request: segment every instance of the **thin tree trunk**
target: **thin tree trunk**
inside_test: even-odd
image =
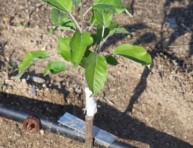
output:
[[[86,115],[85,118],[86,124],[86,128],[85,143],[84,148],[92,148],[93,146],[93,139],[94,141],[93,134],[93,126],[94,116],[92,117],[90,117]]]
[[[85,101],[86,105],[85,110],[86,108],[86,114],[85,118],[86,128],[85,143],[84,148],[92,148],[93,146],[93,142],[94,138],[93,133],[93,127],[94,115],[96,114],[97,110],[97,103],[91,92],[88,87],[85,87]]]

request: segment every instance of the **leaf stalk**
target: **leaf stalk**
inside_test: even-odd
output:
[[[82,29],[81,28],[77,21],[71,13],[69,13],[69,15],[74,22],[77,27],[78,31],[81,33],[82,33]]]

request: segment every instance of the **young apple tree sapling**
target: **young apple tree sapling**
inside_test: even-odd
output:
[[[62,56],[64,60],[53,61],[49,62],[44,71],[44,76],[50,73],[55,74],[59,73],[65,70],[67,70],[67,66],[64,61],[70,62],[74,67],[81,67],[84,71],[85,83],[84,81],[85,98],[86,108],[85,106],[86,116],[86,128],[85,147],[92,147],[93,143],[93,134],[92,129],[94,116],[97,111],[97,102],[94,96],[102,91],[104,87],[105,83],[107,79],[107,70],[108,64],[115,65],[118,63],[116,59],[117,56],[121,56],[128,59],[144,65],[151,65],[152,60],[150,55],[144,47],[135,45],[128,44],[124,44],[120,45],[115,48],[108,54],[104,54],[104,44],[109,38],[115,34],[128,34],[128,31],[113,21],[113,16],[117,14],[124,13],[130,15],[122,0],[93,0],[90,7],[85,10],[84,8],[85,0],[42,0],[52,6],[51,19],[54,25],[51,27],[53,33],[58,30],[62,32],[62,36],[58,36],[57,46],[57,50],[58,54]],[[45,58],[50,57],[49,53],[44,50],[38,50],[36,51],[31,51],[27,53],[22,61],[19,65],[19,76],[21,76],[34,60],[38,58]],[[67,33],[71,35],[66,36],[64,32],[69,32]]]

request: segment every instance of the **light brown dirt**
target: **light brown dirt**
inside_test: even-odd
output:
[[[103,92],[97,97],[100,101],[95,123],[99,127],[118,136],[123,141],[135,147],[144,148],[154,147],[159,148],[189,148],[193,147],[193,128],[192,124],[193,118],[193,55],[193,23],[191,19],[193,16],[193,2],[186,0],[172,0],[174,1],[165,0],[155,1],[148,0],[144,1],[136,1],[134,5],[134,18],[129,18],[124,14],[114,18],[132,33],[126,36],[122,35],[117,35],[109,39],[106,45],[107,51],[111,50],[117,45],[123,43],[130,43],[139,44],[145,46],[151,54],[153,58],[153,64],[151,69],[149,69],[122,58],[118,58],[119,64],[117,67],[109,66],[109,74],[107,83]],[[12,0],[6,1],[0,0],[0,89],[1,87],[0,100],[1,103],[10,104],[16,107],[21,108],[56,119],[66,111],[83,119],[83,114],[82,109],[84,106],[80,70],[72,70],[60,74],[56,76],[45,77],[46,83],[37,86],[35,97],[32,92],[32,82],[26,81],[27,75],[34,75],[42,77],[41,73],[46,62],[38,61],[36,65],[33,65],[20,81],[12,78],[17,72],[17,63],[19,63],[27,51],[39,49],[43,48],[47,50],[56,58],[61,58],[56,55],[56,37],[50,34],[49,27],[51,24],[49,17],[50,8],[44,4],[37,0],[31,1],[24,0],[18,1]],[[53,134],[46,131],[39,135],[31,135],[23,132],[21,123],[15,122],[4,118],[0,118],[0,147],[4,148],[19,147],[38,148],[43,147],[47,148],[56,147],[67,147],[71,148],[82,147],[82,143],[57,134]],[[167,21],[168,16],[176,19],[177,28],[173,29],[168,27],[169,25]]]

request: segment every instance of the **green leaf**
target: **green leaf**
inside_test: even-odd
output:
[[[76,31],[70,27],[60,26],[51,26],[51,33],[54,34],[56,30],[63,31],[67,31],[68,30],[74,32]]]
[[[90,46],[93,42],[93,40],[91,36],[90,37],[90,33],[86,32],[81,34],[82,33],[76,32],[73,36],[70,43],[71,49],[71,59],[73,64],[77,66],[81,61],[83,57],[85,52],[89,45]]]
[[[54,24],[54,25],[58,25],[62,24],[66,22],[66,17],[64,15],[64,13],[63,13],[57,9],[55,8],[54,7],[51,11],[50,16],[51,19]]]
[[[93,16],[91,21],[92,21],[91,23],[96,25],[98,26],[102,26],[107,27],[111,25],[113,14],[111,11],[109,11],[101,10],[103,11],[99,10],[94,10],[93,12]]]
[[[87,60],[87,66],[85,71],[85,75],[88,86],[91,91],[95,94],[99,93],[104,87],[105,81],[106,83],[107,75],[107,63],[104,56],[95,53],[91,53],[93,54],[90,54]]]
[[[109,32],[108,36],[112,36],[114,34],[129,34],[129,32],[124,28],[119,26],[117,23],[113,22],[112,22],[110,26],[107,28],[109,31]]]
[[[111,56],[113,55],[107,55],[109,56],[105,56],[106,60],[109,65],[115,66],[119,63],[118,62],[115,57]]]
[[[30,65],[35,59],[40,58],[45,58],[49,56],[49,53],[48,55],[47,51],[42,50],[39,50],[35,51],[27,52],[24,58],[21,63],[20,63],[18,67],[19,67],[19,72],[24,72]]]
[[[70,13],[72,11],[73,5],[72,0],[43,0],[43,2],[45,2],[52,6],[53,7],[54,7],[62,11],[66,11]]]
[[[70,61],[71,61],[71,51],[70,44],[71,38],[65,38],[59,37],[57,43],[57,50],[58,52],[65,60]]]
[[[87,64],[87,59],[91,53],[94,53],[92,51],[87,49],[85,52],[83,57],[79,65],[84,68],[86,68]]]
[[[144,65],[148,65],[151,64],[152,60],[151,56],[144,47],[135,45],[128,44],[124,44],[119,46],[115,49],[114,49],[113,53],[116,55],[119,55],[125,57],[134,61],[138,63],[140,63]]]
[[[52,74],[56,74],[61,72],[67,69],[63,62],[61,61],[52,61],[54,62],[50,62],[46,67],[44,70],[44,75],[47,75],[50,71]]]
[[[76,25],[74,23],[71,19],[72,18],[69,18],[68,14],[64,12],[59,11],[58,9],[53,8],[51,12],[51,13],[50,17],[55,26],[53,26],[57,28],[55,29],[59,28],[61,30],[68,30],[66,29],[70,30],[70,29],[74,30],[76,29]]]
[[[129,33],[126,29],[122,27],[117,27],[119,28],[115,28],[111,30],[109,34],[110,34],[111,37],[113,34],[129,34]]]
[[[125,9],[124,5],[122,1],[123,0],[108,0],[110,1],[104,0],[94,0],[93,7],[93,9],[103,10],[112,11],[119,13],[123,12]]]
[[[128,34],[129,33],[126,29],[122,27],[119,27],[115,29],[115,33],[116,33],[119,34],[117,33],[124,34]]]

